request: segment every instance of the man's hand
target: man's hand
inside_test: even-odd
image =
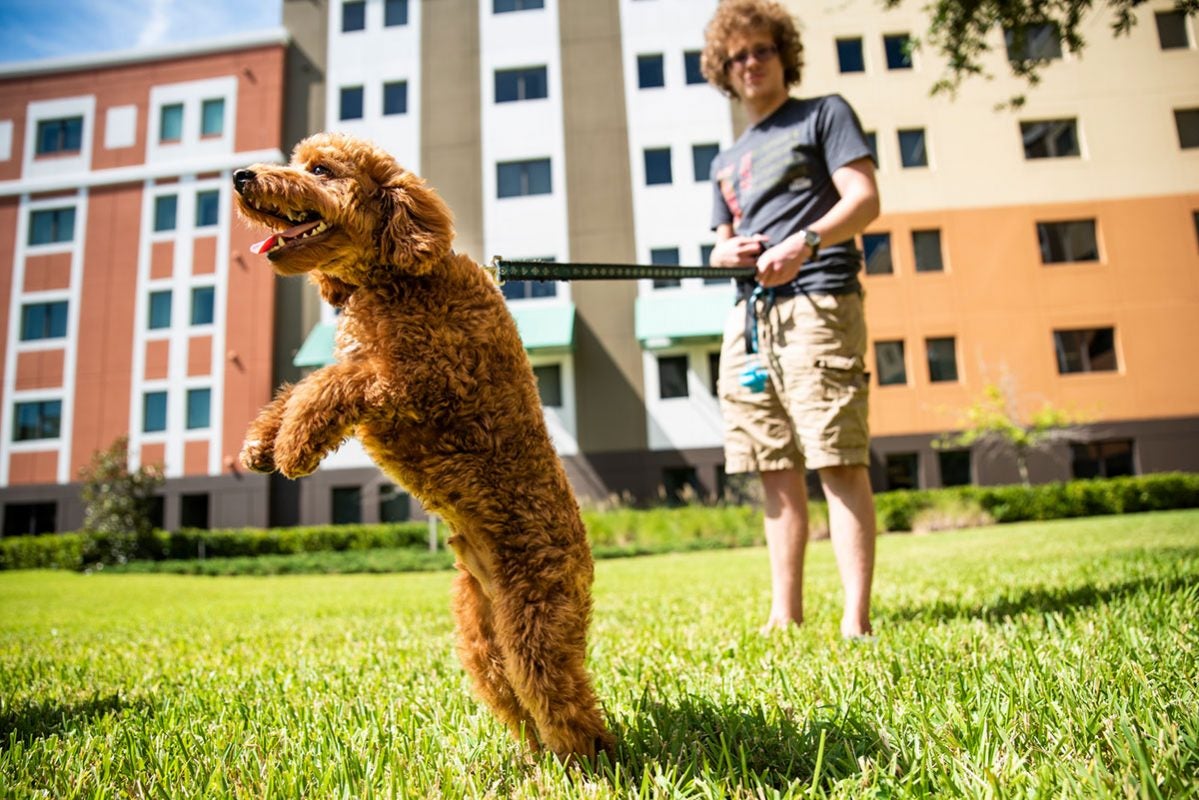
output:
[[[768,238],[760,234],[755,236],[732,236],[718,241],[714,247],[711,254],[709,264],[714,267],[724,267],[755,266]]]
[[[779,244],[766,250],[756,260],[758,282],[764,287],[771,288],[785,284],[794,279],[811,254],[810,248],[802,236],[792,235]]]

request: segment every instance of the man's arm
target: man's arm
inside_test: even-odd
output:
[[[709,264],[714,267],[754,266],[762,252],[762,243],[768,238],[764,235],[746,236],[734,235],[733,225],[725,223],[716,227],[717,241],[711,253]]]
[[[837,244],[850,239],[862,232],[879,215],[880,205],[873,164],[869,156],[849,163],[835,170],[831,176],[841,198],[823,217],[810,225],[808,229],[817,232],[825,244]],[[784,284],[793,279],[811,255],[810,249],[803,237],[797,233],[764,252],[756,261],[758,268],[758,281],[764,286],[771,287]]]

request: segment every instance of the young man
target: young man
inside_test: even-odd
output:
[[[741,103],[750,123],[740,139],[713,162],[715,247],[710,260],[713,266],[757,266],[757,279],[739,285],[739,301],[726,323],[718,389],[725,421],[726,472],[760,472],[765,494],[765,530],[772,571],[772,604],[764,629],[784,628],[803,621],[802,574],[808,527],[805,467],[817,470],[828,502],[831,537],[845,595],[841,634],[850,638],[870,635],[869,607],[875,548],[875,511],[868,470],[866,336],[858,274],[862,260],[853,240],[880,212],[871,151],[852,108],[838,95],[801,100],[789,96],[789,87],[799,83],[802,47],[794,21],[782,6],[769,0],[723,0],[707,28],[702,64],[708,81]]]

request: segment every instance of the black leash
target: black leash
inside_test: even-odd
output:
[[[627,264],[554,262],[548,261],[510,260],[496,255],[485,269],[490,272],[499,284],[511,281],[547,281],[658,279],[682,279],[689,278],[722,279],[750,278],[756,275],[756,267],[716,267]]]

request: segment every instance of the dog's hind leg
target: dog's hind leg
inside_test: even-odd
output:
[[[492,600],[495,607],[497,633],[503,650],[507,675],[522,705],[530,711],[535,721],[541,744],[565,761],[582,756],[594,761],[598,752],[613,752],[615,742],[606,727],[585,666],[587,628],[590,615],[589,581],[567,579],[542,585],[523,592],[510,587],[498,588]]]
[[[522,705],[505,675],[503,655],[496,645],[492,605],[478,580],[466,569],[462,569],[455,580],[453,604],[459,635],[458,653],[466,671],[470,674],[476,692],[519,741],[523,740],[534,750],[539,749],[533,719]]]

